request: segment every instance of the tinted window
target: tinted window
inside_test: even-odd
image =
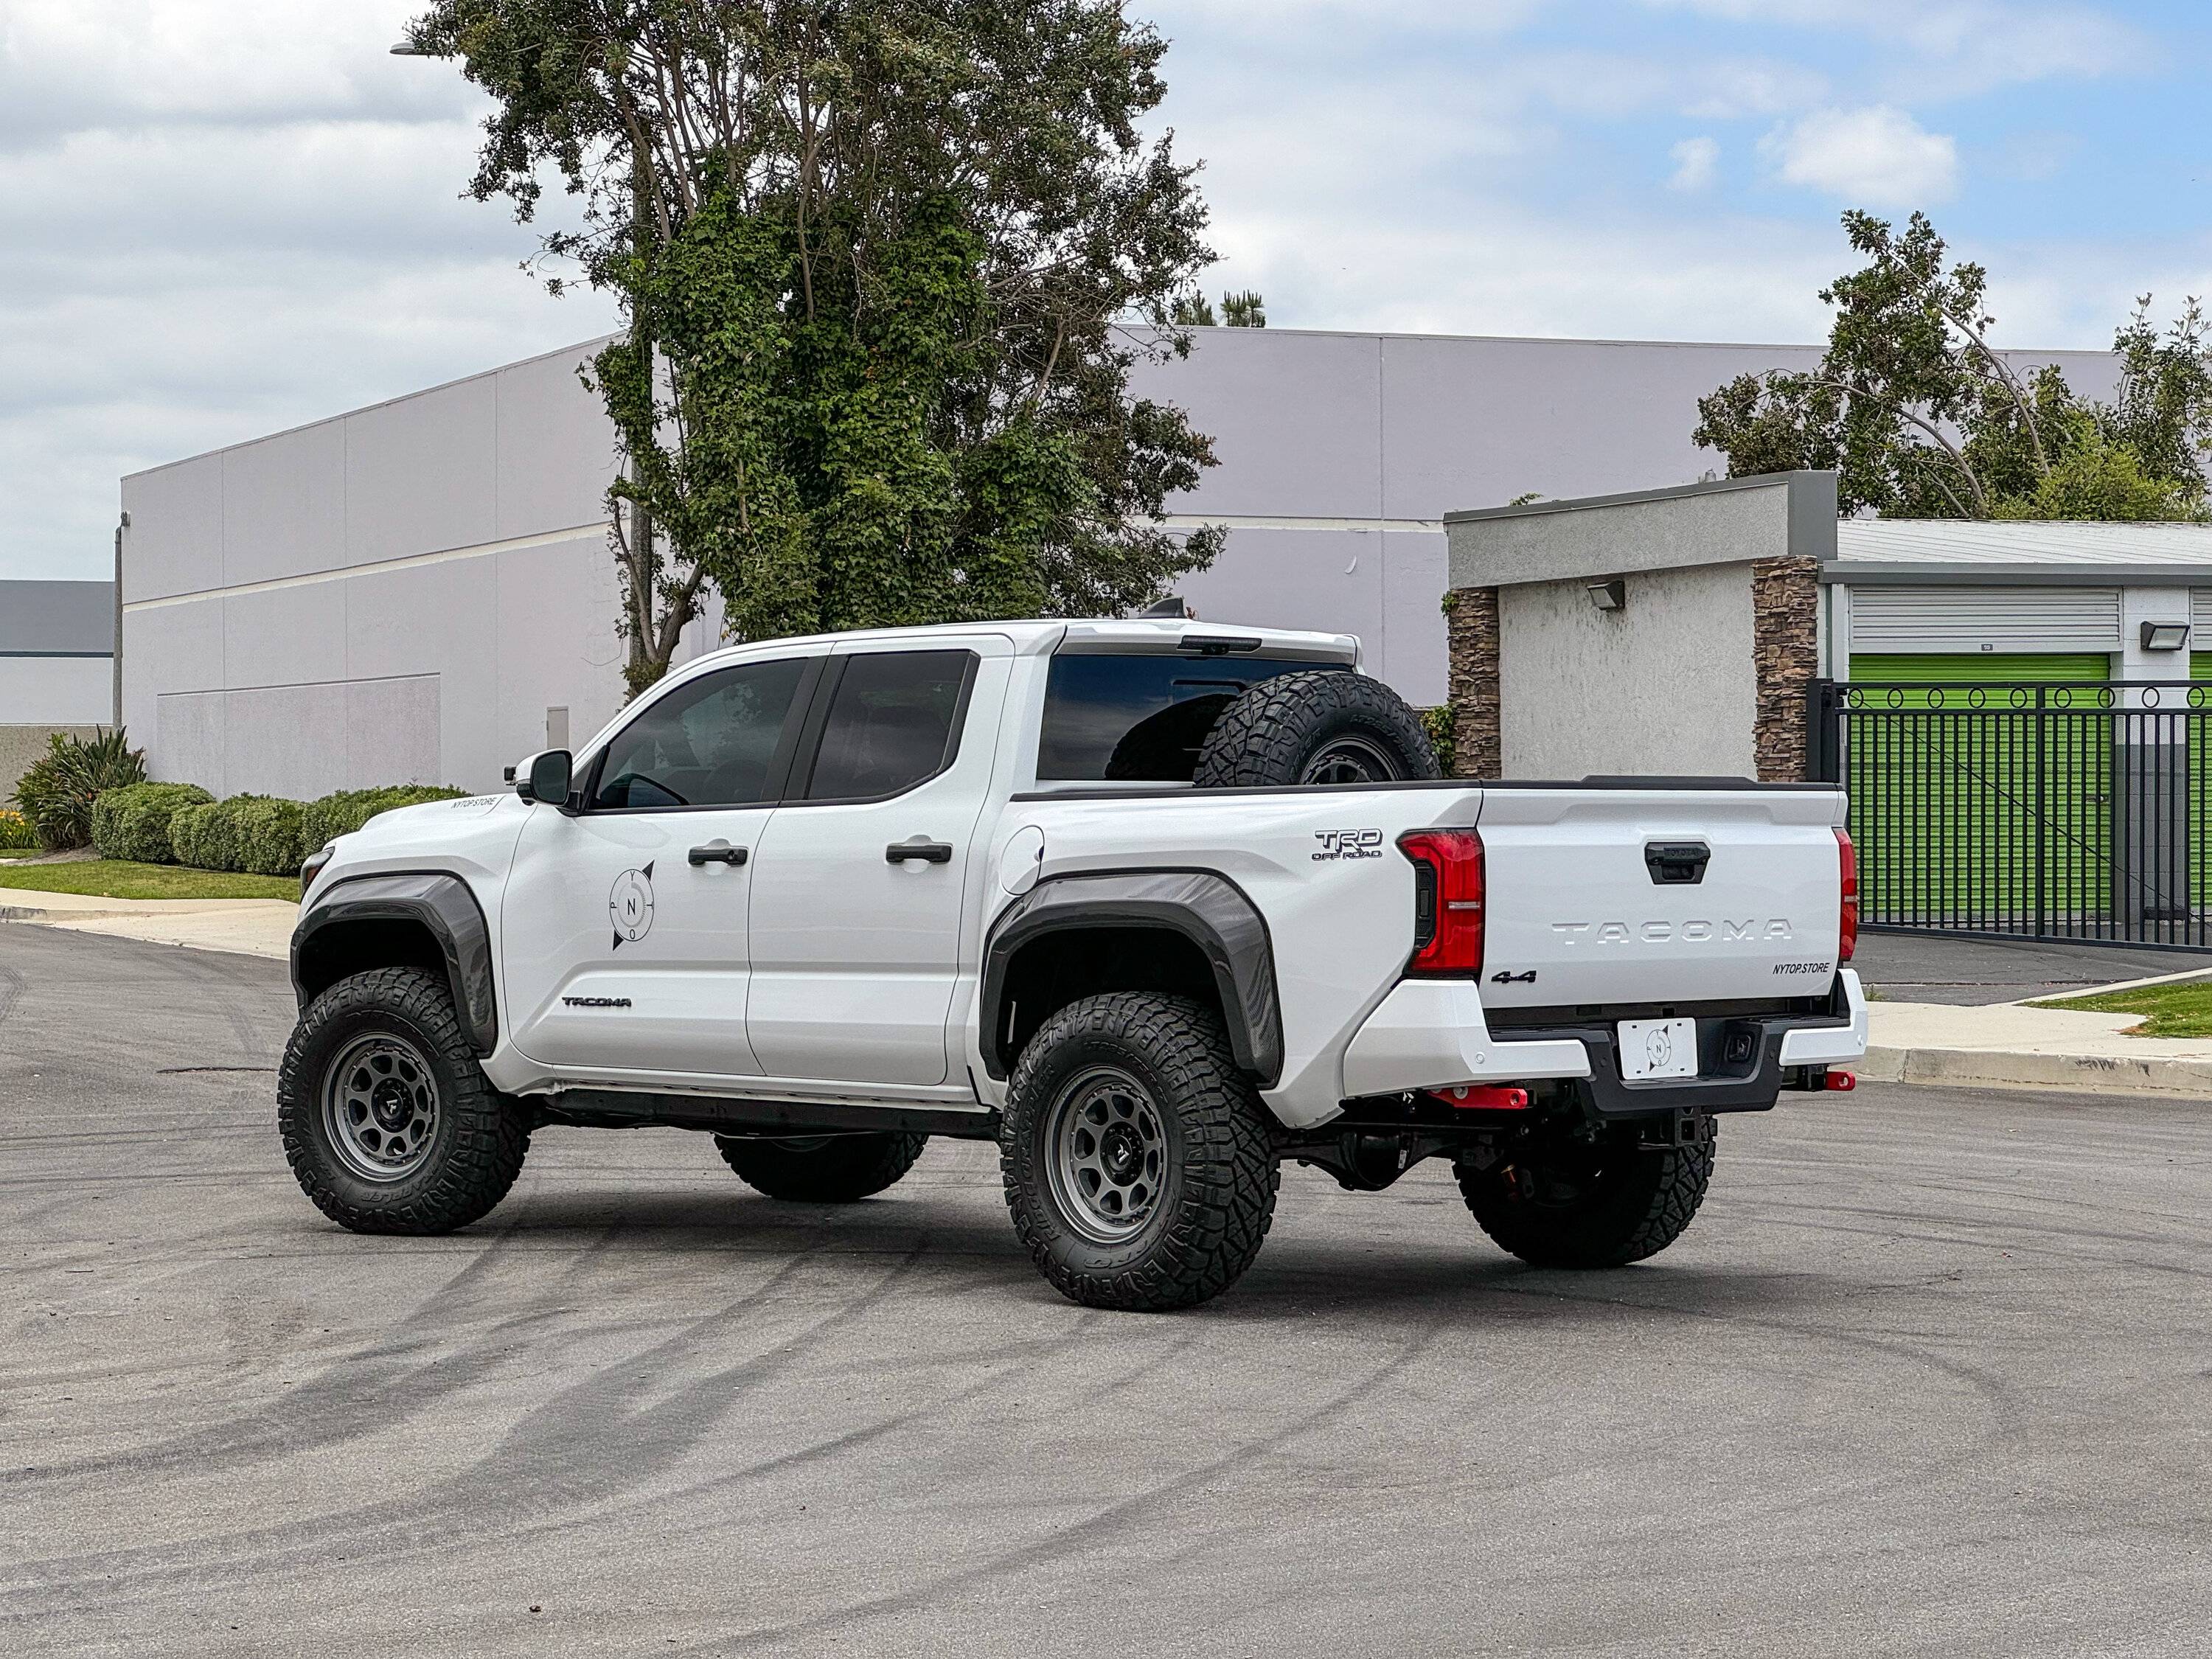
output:
[[[599,773],[592,805],[604,807],[757,805],[769,799],[770,769],[805,663],[798,659],[736,666],[693,680],[656,701],[613,739]]]
[[[1076,654],[1054,657],[1049,669],[1037,775],[1041,781],[1191,781],[1204,739],[1224,708],[1250,685],[1287,673],[1327,668],[1332,665],[1251,658],[1215,658],[1154,654],[1108,655]]]
[[[888,796],[905,790],[942,770],[954,754],[963,691],[975,659],[971,652],[947,650],[858,654],[847,659],[831,702],[805,797],[817,800]]]

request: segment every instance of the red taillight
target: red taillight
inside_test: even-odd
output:
[[[1484,948],[1485,863],[1483,844],[1474,830],[1410,832],[1399,839],[1398,847],[1413,863],[1416,874],[1415,950],[1407,968],[1408,974],[1428,975],[1473,975],[1481,969]]]
[[[1844,829],[1837,828],[1834,832],[1839,852],[1839,933],[1838,963],[1849,962],[1854,956],[1859,923],[1859,895],[1856,854],[1854,846]]]

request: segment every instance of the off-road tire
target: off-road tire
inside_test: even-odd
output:
[[[1486,1170],[1460,1165],[1457,1180],[1468,1207],[1489,1237],[1503,1249],[1536,1267],[1578,1269],[1613,1268],[1650,1257],[1669,1246],[1690,1225],[1707,1191],[1714,1164],[1715,1143],[1711,1139],[1693,1146],[1646,1151],[1628,1139],[1607,1143],[1591,1152],[1553,1148],[1511,1153]],[[1583,1188],[1576,1198],[1565,1197],[1570,1185]]]
[[[846,1203],[868,1197],[895,1184],[913,1167],[928,1139],[921,1133],[884,1133],[774,1139],[717,1137],[716,1145],[724,1160],[744,1182],[771,1199],[812,1203]]]
[[[1118,992],[1079,1000],[1053,1014],[1024,1048],[1011,1082],[1000,1136],[1002,1180],[1016,1231],[1044,1278],[1065,1296],[1085,1306],[1127,1310],[1162,1310],[1197,1305],[1223,1292],[1250,1267],[1270,1226],[1279,1176],[1271,1130],[1252,1081],[1237,1066],[1218,1016],[1191,1000],[1159,994]],[[1048,1135],[1064,1096],[1103,1067],[1133,1079],[1149,1095],[1162,1138],[1159,1186],[1147,1218],[1127,1237],[1106,1243],[1084,1235],[1054,1188]]]
[[[384,968],[346,977],[321,993],[301,1015],[284,1052],[277,1079],[278,1124],[288,1162],[306,1195],[332,1221],[362,1233],[426,1235],[448,1232],[478,1220],[501,1201],[520,1171],[529,1145],[528,1120],[519,1105],[494,1089],[484,1077],[442,976],[416,968]],[[351,1170],[334,1143],[323,1105],[332,1067],[358,1038],[389,1034],[407,1042],[425,1059],[438,1098],[423,1161],[402,1178],[386,1182],[364,1179]]]
[[[1198,787],[1278,787],[1316,781],[1354,782],[1433,779],[1441,776],[1433,745],[1417,714],[1389,686],[1361,673],[1318,671],[1287,674],[1256,684],[1229,705],[1206,736],[1197,759],[1193,780]],[[1352,757],[1349,771],[1365,775],[1317,779],[1311,775],[1318,765],[1326,769],[1332,754]]]

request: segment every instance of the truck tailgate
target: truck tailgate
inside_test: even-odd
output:
[[[1583,789],[1487,788],[1477,819],[1487,864],[1482,999],[1489,1008],[1665,1005],[1813,996],[1826,993],[1834,975],[1839,932],[1841,793],[1831,790]]]

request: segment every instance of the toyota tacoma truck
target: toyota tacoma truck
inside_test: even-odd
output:
[[[770,1198],[824,1205],[860,1200],[901,1179],[933,1135],[994,1141],[1016,1233],[1048,1281],[1086,1305],[1159,1310],[1209,1299],[1248,1269],[1268,1231],[1285,1159],[1377,1191],[1427,1158],[1449,1158],[1472,1216],[1505,1251],[1549,1267],[1616,1267],[1664,1249],[1692,1220],[1711,1176],[1718,1115],[1773,1109],[1784,1091],[1846,1087],[1866,1042],[1866,1005],[1855,973],[1856,869],[1836,789],[1721,779],[1591,778],[1561,783],[1443,780],[1414,712],[1361,668],[1352,637],[1146,620],[976,624],[785,640],[718,651],[675,671],[585,745],[520,762],[510,793],[392,811],[312,856],[290,961],[301,1013],[278,1077],[280,1133],[307,1195],[339,1224],[364,1232],[438,1233],[480,1218],[509,1190],[539,1129],[666,1126],[707,1132],[736,1175]]]

